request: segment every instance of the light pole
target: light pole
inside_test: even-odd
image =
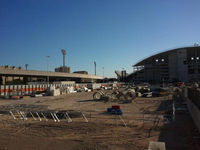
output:
[[[102,67],[103,71],[103,79],[104,77],[104,67]]]
[[[96,61],[94,61],[95,73],[96,76]]]
[[[66,50],[62,49],[61,51],[63,55],[63,67],[65,67],[65,62]]]
[[[50,56],[46,56],[47,60],[47,82],[49,85],[49,60]]]
[[[28,64],[25,64],[26,71],[28,68]]]
[[[103,84],[104,82],[104,67],[102,67],[103,71]]]

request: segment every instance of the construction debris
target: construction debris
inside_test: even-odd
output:
[[[46,94],[49,96],[59,96],[60,94],[60,89],[58,88],[52,87],[48,87],[47,90]]]

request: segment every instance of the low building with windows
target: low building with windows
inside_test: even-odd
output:
[[[61,67],[55,68],[55,72],[59,72],[70,73],[70,67],[62,66]]]
[[[134,72],[128,75],[127,79],[128,81],[139,82],[157,83],[166,82],[179,82],[177,81],[185,82],[189,82],[200,81],[200,46],[195,46],[191,47],[186,47],[174,49],[162,52],[149,57],[133,65],[134,71]]]

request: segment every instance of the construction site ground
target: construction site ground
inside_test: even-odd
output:
[[[125,104],[119,104],[112,102],[93,101],[93,92],[82,92],[58,96],[56,97],[51,96],[41,97],[24,97],[23,99],[17,100],[0,99],[0,109],[1,113],[0,118],[0,149],[7,150],[11,149],[20,150],[42,150],[46,149],[51,150],[143,150],[148,149],[149,141],[156,141],[165,142],[167,150],[196,150],[200,149],[200,141],[198,132],[194,125],[189,113],[178,113],[175,117],[175,121],[172,121],[171,112],[172,101],[170,96],[151,98],[137,98],[133,103]],[[46,121],[43,117],[41,122],[32,118],[28,118],[28,120],[23,120],[19,118],[15,119],[8,113],[10,109],[15,114],[15,110],[22,110],[26,112],[33,111],[61,110],[82,112],[87,118],[88,122],[81,116],[75,118],[71,117],[72,122],[68,122],[67,119],[63,119],[59,122],[54,122],[53,118]],[[114,105],[119,105],[123,111],[123,116],[106,114],[106,109]]]

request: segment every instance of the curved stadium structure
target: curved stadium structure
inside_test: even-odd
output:
[[[200,46],[196,46],[192,47],[186,47],[174,49],[159,53],[149,57],[141,61],[134,65],[133,64],[134,72],[130,74],[129,74],[127,78],[129,81],[131,80],[135,82],[146,82],[151,83],[172,82],[176,82],[180,81],[183,82],[187,82],[200,81]]]

